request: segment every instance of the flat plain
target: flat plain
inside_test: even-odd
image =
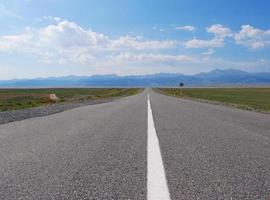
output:
[[[122,97],[132,95],[139,93],[142,90],[138,88],[56,88],[54,89],[51,88],[47,89],[0,89],[0,111],[6,111],[22,109],[30,108],[45,105],[51,104],[53,103],[49,97],[50,94],[55,94],[59,99],[58,103],[72,103],[85,102],[93,100],[98,100],[112,98]]]
[[[231,106],[248,110],[254,110],[264,112],[270,112],[270,88],[183,88],[183,98],[190,98],[202,100],[213,103],[217,103]],[[155,90],[157,91],[170,96],[181,97],[180,88],[159,88]]]

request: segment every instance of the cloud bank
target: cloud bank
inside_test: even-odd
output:
[[[171,40],[170,39],[164,40],[147,39],[143,37],[126,35],[113,38],[105,34],[86,29],[75,23],[58,17],[46,16],[43,19],[54,23],[40,28],[29,27],[17,34],[0,36],[0,53],[13,53],[34,55],[39,62],[47,64],[56,64],[63,65],[72,63],[91,67],[104,66],[108,67],[125,66],[135,64],[140,67],[148,65],[156,66],[161,64],[165,67],[190,64],[194,65],[198,64],[213,65],[230,65],[230,67],[235,65],[242,66],[243,62],[232,62],[213,57],[216,48],[221,48],[225,46],[227,41],[233,42],[237,45],[256,50],[257,49],[268,48],[270,45],[270,30],[264,30],[256,28],[250,25],[243,25],[238,32],[234,32],[228,27],[218,24],[212,25],[206,28],[206,33],[210,36],[210,39],[200,39],[195,37],[187,41]],[[177,53],[179,49],[186,49],[202,49],[200,54],[181,54]],[[177,30],[193,31],[197,29],[193,26],[176,27]],[[248,62],[243,63],[248,64]]]

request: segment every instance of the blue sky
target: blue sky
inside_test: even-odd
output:
[[[164,72],[170,72],[190,74],[209,71],[216,68],[223,69],[233,68],[253,72],[270,71],[270,2],[266,0],[202,0],[87,0],[46,0],[42,1],[34,0],[0,0],[0,79],[25,78],[71,75],[116,74],[122,75],[133,74],[144,74]]]

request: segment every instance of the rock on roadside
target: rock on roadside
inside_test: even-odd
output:
[[[56,102],[58,102],[60,99],[55,95],[57,94],[49,94],[48,97],[49,101]]]

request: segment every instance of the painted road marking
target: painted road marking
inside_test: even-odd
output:
[[[148,98],[147,102],[148,112],[148,142],[147,146],[148,150],[147,165],[147,199],[150,200],[170,200],[170,197],[166,179],[165,172],[161,155],[158,138],[157,136],[155,127],[153,117],[149,95],[149,91],[148,94]]]

